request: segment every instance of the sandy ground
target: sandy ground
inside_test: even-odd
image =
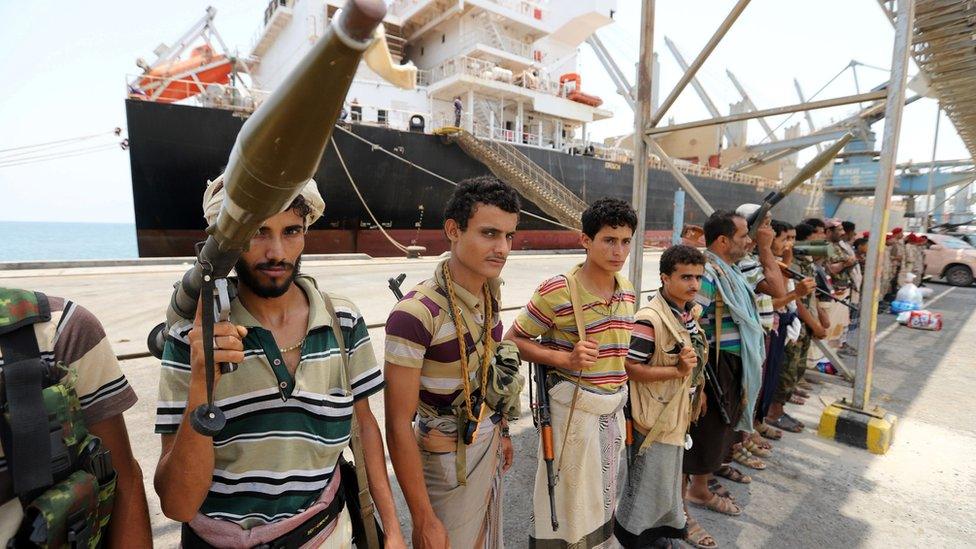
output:
[[[970,396],[976,387],[972,358],[976,353],[976,290],[933,285],[939,299],[932,308],[944,314],[945,330],[936,333],[891,326],[893,316],[879,318],[880,343],[873,378],[872,400],[900,416],[894,444],[885,457],[816,437],[815,427],[826,404],[851,393],[851,388],[831,382],[816,386],[815,396],[803,407],[792,406],[790,412],[809,426],[805,433],[786,436],[778,445],[766,471],[752,473],[755,481],[749,485],[726,484],[745,507],[742,516],[731,518],[700,510],[692,511],[723,547],[971,547],[976,530],[976,476],[971,472],[976,446],[976,402]],[[69,297],[91,309],[105,324],[110,340],[119,354],[142,352],[147,330],[160,319],[173,283],[184,269],[178,266],[0,272],[0,285],[30,288]],[[435,260],[392,260],[309,262],[303,269],[318,278],[322,286],[347,295],[360,305],[368,324],[381,324],[395,300],[386,288],[388,277],[407,272],[407,286],[431,274]],[[125,414],[134,450],[144,472],[157,547],[177,547],[179,526],[162,516],[151,484],[160,442],[153,431],[159,364],[152,358],[123,361],[123,369],[141,400]],[[524,394],[525,417],[512,425],[517,462],[506,478],[504,534],[509,547],[527,546],[537,440]],[[543,277],[565,271],[580,257],[566,256],[513,256],[505,270],[504,308],[522,305]],[[656,281],[657,254],[645,254],[645,281]],[[409,518],[398,487],[394,484],[402,524],[409,532]],[[382,351],[383,328],[370,330],[378,354]],[[382,397],[374,396],[370,403],[382,422]],[[508,326],[516,311],[506,311],[502,318]]]

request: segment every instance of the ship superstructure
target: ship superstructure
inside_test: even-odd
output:
[[[394,0],[383,25],[392,62],[416,67],[414,89],[397,88],[362,62],[348,94],[334,139],[316,176],[328,206],[325,218],[312,227],[307,239],[309,252],[361,251],[375,255],[400,255],[406,245],[425,246],[429,254],[446,250],[439,215],[452,183],[490,171],[514,184],[527,200],[515,248],[532,249],[578,247],[578,237],[572,229],[586,203],[606,195],[630,200],[633,175],[631,152],[626,139],[592,140],[588,124],[614,116],[590,90],[578,69],[578,49],[602,28],[613,23],[615,0],[584,0],[558,3],[539,0]],[[160,46],[156,63],[142,63],[145,73],[130,79],[127,111],[139,255],[188,255],[204,230],[198,201],[206,181],[220,174],[239,126],[314,44],[342,4],[337,0],[270,0],[246,56],[235,56],[213,30],[213,10],[192,29],[210,49],[193,51],[194,64],[180,64],[175,52],[189,49],[195,34],[187,33],[172,47]],[[714,130],[671,133],[660,140],[681,170],[716,207],[732,208],[744,202],[759,202],[791,165],[790,158],[756,175],[723,168],[734,157]],[[650,159],[647,229],[666,240],[671,224],[671,198],[677,182],[659,161]],[[805,188],[780,204],[784,217],[797,220],[809,210],[814,191]],[[193,67],[208,68],[214,57],[233,70],[213,78]],[[841,214],[865,222],[868,209],[853,201]],[[704,221],[703,213],[689,205],[684,218],[692,224]],[[152,95],[159,88],[179,92]]]

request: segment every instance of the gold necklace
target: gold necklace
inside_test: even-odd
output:
[[[306,339],[304,336],[300,341],[293,345],[288,347],[283,348],[279,348],[279,352],[282,354],[292,351],[301,347],[304,343]]]

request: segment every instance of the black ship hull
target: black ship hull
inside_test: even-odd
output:
[[[206,182],[221,173],[244,119],[230,110],[126,100],[134,207],[140,256],[193,256],[193,244],[205,237],[201,203]],[[401,243],[423,245],[431,255],[447,250],[448,244],[441,230],[443,208],[453,186],[381,151],[373,150],[371,142],[453,182],[490,172],[485,166],[439,136],[367,125],[353,125],[348,128],[369,143],[337,130],[333,137],[366,203],[389,234]],[[362,252],[375,256],[403,255],[377,229],[338,162],[333,147],[328,147],[315,178],[326,203],[325,216],[310,228],[306,241],[306,253]],[[586,156],[574,156],[551,150],[520,146],[521,151],[588,203],[606,195],[631,200],[633,166]],[[648,239],[669,240],[677,182],[669,172],[650,168],[647,207]],[[572,231],[529,216],[521,216],[514,249],[553,249],[578,247],[578,236]],[[688,175],[690,179],[716,209],[731,209],[748,202],[758,203],[769,190],[748,184]],[[795,221],[803,215],[809,200],[808,194],[793,194],[777,206],[777,217]],[[702,224],[704,213],[690,200],[686,201],[685,223]],[[533,203],[526,201],[525,210],[544,215]]]

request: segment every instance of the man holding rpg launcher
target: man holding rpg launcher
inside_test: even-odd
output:
[[[251,547],[266,543],[284,543],[289,546],[349,547],[352,529],[340,485],[356,478],[341,479],[339,457],[350,441],[353,415],[360,428],[370,488],[385,528],[388,547],[403,546],[386,469],[382,438],[366,397],[384,388],[383,375],[374,356],[363,317],[350,300],[321,291],[314,278],[299,274],[306,229],[321,216],[324,206],[314,181],[310,181],[286,210],[265,221],[237,263],[237,297],[230,303],[230,321],[214,325],[214,361],[240,364],[238,371],[222,376],[216,371],[216,401],[228,420],[225,427],[211,439],[191,428],[190,412],[206,401],[201,315],[199,308],[195,320],[175,323],[168,333],[162,361],[156,431],[162,435],[162,451],[154,482],[165,515],[183,523],[182,547]],[[212,181],[204,196],[205,217],[212,224],[223,200],[223,180]]]

